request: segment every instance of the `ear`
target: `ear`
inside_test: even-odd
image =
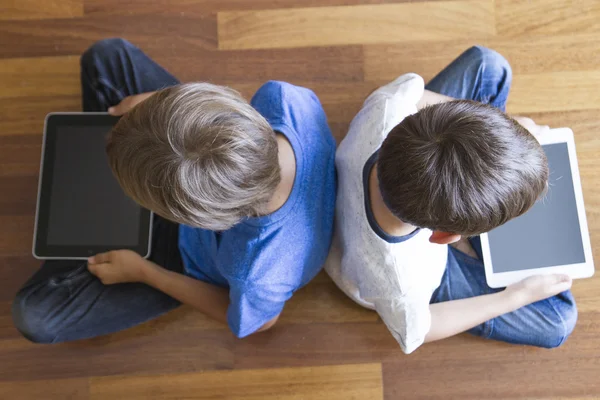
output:
[[[446,232],[438,231],[433,231],[432,235],[431,235],[429,240],[431,243],[442,244],[449,244],[454,243],[460,240],[461,239],[461,235]]]

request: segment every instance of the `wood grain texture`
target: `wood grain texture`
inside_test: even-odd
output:
[[[39,172],[42,139],[41,134],[34,136],[6,136],[0,135],[0,176],[24,176],[33,175],[37,176]]]
[[[7,0],[0,5],[0,400],[184,398],[399,399],[600,399],[597,372],[600,368],[600,275],[573,283],[580,314],[577,328],[563,347],[551,351],[493,342],[464,335],[425,345],[409,356],[404,355],[376,313],[353,304],[323,272],[288,302],[277,325],[272,330],[237,341],[226,326],[183,306],[162,317],[126,331],[90,340],[52,346],[34,345],[23,339],[12,324],[11,302],[16,292],[40,265],[30,255],[43,119],[47,112],[80,110],[78,58],[93,42],[108,37],[125,37],[183,81],[205,80],[232,86],[248,98],[268,79],[283,80],[312,89],[321,100],[337,142],[342,140],[353,117],[370,91],[405,72],[414,71],[429,79],[463,51],[476,43],[496,49],[508,59],[513,69],[514,87],[509,100],[509,111],[530,115],[542,124],[571,127],[575,134],[589,227],[596,261],[600,256],[600,102],[599,2],[590,0],[547,0],[416,1],[390,0],[85,0]]]
[[[33,81],[43,86],[39,88],[39,92],[35,88],[27,90],[38,93],[33,95],[25,96],[2,98],[0,93],[0,136],[9,135],[38,135],[41,142],[45,117],[50,112],[62,111],[71,112],[81,110],[81,101],[79,85],[76,76],[63,76],[62,80],[72,87],[62,88],[56,87],[52,80],[54,75],[49,75],[47,71],[41,71],[35,76],[22,76],[18,78],[24,85],[31,85]],[[43,92],[52,90],[58,92],[72,91],[74,93],[67,95],[58,95],[52,94],[44,96]],[[6,80],[14,79],[11,74]],[[0,66],[4,63],[0,59]],[[15,82],[10,85],[16,87]],[[44,86],[50,86],[50,90]]]
[[[44,19],[57,18],[69,18],[83,16],[83,0],[69,0],[51,1],[29,0],[3,0],[0,4],[0,20]]]
[[[598,398],[600,394],[600,389],[596,383],[589,382],[587,378],[599,365],[593,349],[596,333],[599,327],[590,320],[597,318],[597,313],[582,318],[573,335],[569,338],[567,346],[549,351],[482,340],[467,343],[468,337],[464,335],[437,343],[416,355],[417,361],[406,358],[384,363],[384,385],[387,399],[408,398],[425,399],[459,398],[472,399],[495,399]],[[423,367],[433,361],[434,356],[439,364],[436,373],[436,382],[432,386],[430,377]],[[422,390],[423,385],[428,385],[428,391]]]
[[[507,107],[507,112],[519,114],[537,112],[595,109],[600,109],[600,71],[596,70],[589,71],[573,71],[517,75],[513,77],[510,100]]]
[[[2,310],[6,312],[1,314],[5,317],[10,318],[8,311],[15,294],[26,281],[40,266],[40,261],[34,259],[29,255],[21,256],[4,256],[0,257],[0,267],[2,270],[2,282],[0,286],[0,304],[2,304]]]
[[[374,322],[378,320],[378,316],[375,312],[363,308],[359,306],[341,292],[323,271],[320,275],[323,281],[315,280],[305,287],[296,292],[294,296],[286,305],[278,324],[294,324],[333,323]]]
[[[0,177],[0,185],[3,189],[0,193],[0,216],[23,215],[30,216],[35,210],[37,195],[37,176],[32,175],[28,176],[18,176]]]
[[[179,325],[170,318],[171,324],[166,324],[159,319],[143,327],[104,337],[65,344],[43,346],[29,343],[21,338],[0,340],[0,360],[11,360],[0,364],[0,381],[51,379],[134,374],[194,372],[208,370],[230,369],[233,365],[232,343],[234,336],[225,330],[210,330],[202,331],[181,329],[175,332],[171,329],[163,330],[164,325]]]
[[[600,3],[594,0],[502,0],[497,2],[496,7],[497,29],[500,36],[512,37],[516,36],[543,35],[582,33],[600,33]]]
[[[137,15],[144,16],[158,13],[162,15],[169,14],[190,16],[199,15],[221,11],[258,10],[273,9],[281,9],[315,7],[340,6],[372,4],[399,3],[423,1],[441,1],[439,0],[132,0],[124,2],[117,0],[85,0],[85,15],[94,16]]]
[[[29,215],[20,215],[14,216],[0,215],[0,224],[4,227],[0,231],[0,254],[7,256],[22,256],[31,254],[33,233],[34,216],[31,212]]]
[[[144,15],[157,13],[166,14],[202,15],[219,11],[244,10],[285,9],[290,8],[336,6],[367,4],[380,4],[386,2],[382,0],[250,0],[131,0],[125,3],[118,0],[85,0],[85,15],[120,15],[127,14]]]
[[[501,37],[492,37],[480,40],[466,39],[396,44],[373,44],[364,46],[364,70],[365,80],[378,82],[389,81],[406,72],[418,72],[427,82],[464,51],[474,45],[481,45],[495,50],[505,57],[510,64],[514,75],[548,73],[570,71],[594,71],[600,63],[600,54],[597,50],[597,34],[567,34],[569,35],[532,36],[522,41]]]
[[[359,82],[363,80],[363,72],[362,63],[363,55],[361,46],[353,45],[352,46],[318,47],[295,49],[282,49],[217,51],[191,52],[185,55],[157,54],[154,59],[182,81],[193,81],[204,80],[222,84],[230,84],[254,82],[258,85],[269,80],[282,80],[294,82]],[[254,92],[247,93],[249,98]]]
[[[189,374],[131,377],[92,378],[90,384],[90,400],[108,400],[123,398],[130,400],[191,398],[198,399],[260,400],[291,400],[312,399],[316,400],[347,399],[376,400],[383,399],[381,379],[381,366],[377,364],[364,364],[327,367],[290,368],[267,370],[248,370],[213,372]]]
[[[0,382],[0,398],[9,400],[25,400],[29,399],[58,400],[88,400],[89,386],[87,379],[65,379],[63,380],[52,380],[29,382],[18,381],[12,382]]]
[[[380,43],[451,39],[449,38],[485,38],[495,33],[493,1],[449,1],[445,2],[393,4],[374,6],[330,7],[284,10],[218,12],[218,33],[220,49],[236,49],[298,47],[325,45]]]
[[[141,46],[152,56],[157,54],[172,55],[181,51],[190,52],[216,48],[216,17],[212,15],[189,17],[178,15],[158,15],[154,14],[142,18],[127,15],[32,21],[0,21],[0,58],[19,57],[33,57],[63,55],[79,55],[96,41],[106,38],[123,37]]]
[[[595,373],[600,367],[600,363],[595,359],[568,359],[558,362],[554,360],[538,361],[527,360],[517,361],[506,360],[501,363],[493,362],[479,362],[476,358],[455,368],[442,368],[436,376],[436,385],[431,385],[431,377],[428,377],[428,368],[423,364],[408,368],[402,363],[389,363],[384,365],[384,381],[387,389],[386,398],[391,400],[400,398],[421,399],[519,399],[542,398],[549,393],[560,398],[585,397],[595,399],[600,393],[600,383],[591,383],[586,379],[571,376],[570,372],[576,371],[583,376]],[[533,371],[551,371],[555,371],[552,380],[532,379],[530,375]],[[423,392],[422,387],[428,387],[427,392]],[[484,394],[481,388],[485,388]]]
[[[0,60],[0,98],[10,98],[44,96],[80,96],[79,57],[68,56],[66,57],[45,57],[29,59],[25,58],[20,58]]]
[[[564,346],[558,349],[550,350],[515,345],[482,339],[465,334],[425,345],[409,356],[404,355],[383,323],[364,323],[289,325],[277,326],[272,330],[234,343],[235,369],[262,368],[271,368],[293,366],[331,365],[372,362],[401,362],[406,370],[420,364],[429,366],[434,371],[445,367],[459,368],[476,360],[482,363],[502,363],[521,359],[531,361],[552,360],[557,363],[564,359],[596,358],[597,348],[600,344],[600,325],[597,321],[599,312],[580,313],[578,326]],[[546,369],[536,371],[538,378],[546,377],[550,380],[553,373],[552,364],[548,363]],[[398,385],[404,383],[400,376]]]

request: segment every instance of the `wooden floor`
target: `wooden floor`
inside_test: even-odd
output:
[[[47,346],[34,345],[21,338],[11,323],[10,302],[17,289],[39,265],[30,255],[43,118],[49,111],[76,111],[80,109],[78,55],[96,40],[120,36],[134,42],[183,81],[204,80],[235,87],[248,97],[266,79],[285,80],[312,88],[321,98],[338,141],[343,138],[350,121],[369,91],[405,72],[414,71],[428,79],[466,48],[479,43],[502,52],[513,65],[514,83],[508,111],[528,115],[545,124],[574,128],[589,223],[596,260],[600,260],[600,0],[474,0],[414,2],[365,0],[0,0],[0,399],[366,399],[517,399],[600,398],[600,275],[573,285],[581,314],[575,332],[562,348],[550,351],[489,342],[464,335],[424,346],[410,356],[404,355],[377,316],[346,299],[323,273],[289,302],[274,330],[242,340],[236,340],[226,328],[185,307],[140,327],[106,337],[70,344]]]

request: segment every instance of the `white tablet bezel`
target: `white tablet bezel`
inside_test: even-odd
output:
[[[493,262],[491,256],[489,239],[487,234],[481,234],[481,238],[482,252],[485,269],[486,278],[488,286],[492,288],[501,288],[517,282],[532,275],[561,273],[566,274],[575,279],[591,277],[594,273],[594,266],[592,252],[585,209],[576,152],[574,137],[572,130],[568,128],[561,128],[557,129],[553,129],[537,137],[538,141],[543,145],[558,143],[567,143],[578,215],[580,224],[581,234],[585,259],[583,263],[563,265],[557,266],[498,273],[493,272]]]

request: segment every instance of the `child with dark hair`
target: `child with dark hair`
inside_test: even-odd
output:
[[[511,81],[511,70],[507,61],[498,53],[482,47],[473,47],[465,52],[426,86],[417,74],[406,74],[371,94],[351,125],[349,133],[338,148],[336,160],[339,181],[334,242],[326,267],[329,274],[343,291],[361,305],[376,310],[404,351],[409,354],[423,343],[441,339],[466,331],[479,336],[519,344],[550,347],[561,345],[574,328],[578,313],[570,290],[571,282],[568,276],[556,275],[530,277],[503,290],[490,289],[486,283],[478,236],[526,212],[547,191],[548,167],[544,152],[534,136],[548,130],[525,118],[512,118],[504,112]]]

